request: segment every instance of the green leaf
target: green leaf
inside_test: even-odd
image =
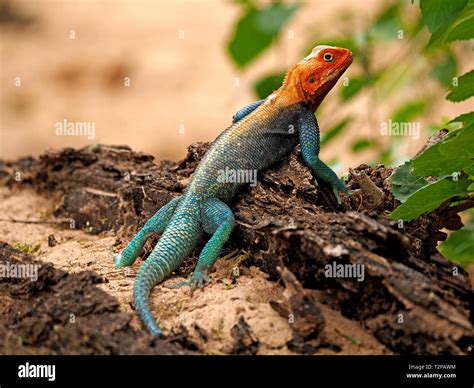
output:
[[[426,101],[422,100],[417,100],[413,101],[410,101],[397,109],[392,116],[392,121],[400,123],[408,122],[422,113],[423,113],[426,107]]]
[[[253,86],[254,90],[260,99],[266,98],[270,94],[281,86],[286,73],[276,73],[264,77],[255,82]]]
[[[465,34],[465,30],[466,26],[457,27],[462,24],[467,20],[474,17],[474,0],[468,0],[467,4],[457,18],[439,28],[431,37],[429,42],[428,47],[438,46],[439,45],[448,42],[448,37],[452,31],[459,28],[459,30],[452,35],[451,38],[453,40],[458,40]],[[469,29],[469,26],[466,27]]]
[[[474,70],[471,71],[463,75],[458,78],[458,86],[451,86],[451,92],[445,98],[453,102],[457,102],[465,100],[473,96],[474,94]]]
[[[449,42],[460,40],[466,40],[474,38],[474,16],[469,18],[454,26],[449,32],[446,37],[446,41]]]
[[[447,156],[456,157],[463,155],[467,158],[474,159],[474,125],[469,125],[471,126],[464,127],[458,130],[454,131],[453,136],[448,138],[443,141],[439,143],[440,151],[443,156]]]
[[[453,261],[465,266],[474,262],[474,220],[469,221],[463,228],[457,231],[450,233],[447,240],[440,244],[439,249],[442,255]]]
[[[404,203],[399,206],[391,213],[390,217],[393,219],[400,219],[405,221],[409,221],[425,213],[427,213],[435,209],[445,201],[453,197],[466,194],[468,186],[473,182],[469,179],[461,176],[456,180],[454,180],[450,177],[445,178],[429,184],[421,188],[408,197]]]
[[[433,122],[427,126],[427,133],[431,135],[443,129],[447,129],[449,132],[453,132],[457,129],[459,129],[459,124],[450,122],[448,118],[449,117],[443,116],[437,122]]]
[[[349,121],[349,118],[346,118],[338,123],[328,131],[321,136],[320,146],[322,147],[328,143],[334,138],[341,133],[347,125]]]
[[[468,113],[462,114],[451,120],[450,123],[459,122],[463,123],[463,125],[468,126],[466,125],[474,123],[474,111]]]
[[[377,160],[377,163],[389,166],[392,164],[393,160],[393,153],[394,155],[393,148],[393,144],[396,142],[391,142],[389,146],[389,147],[380,150]]]
[[[299,4],[291,4],[273,3],[261,9],[248,8],[246,12],[238,22],[231,38],[228,44],[228,49],[231,57],[238,67],[243,68],[253,60],[272,43],[297,9],[299,8]]]
[[[400,9],[399,4],[395,3],[384,10],[381,14],[377,16],[371,29],[371,35],[377,38],[384,40],[392,40],[396,38],[399,30],[403,29],[401,24],[400,13]]]
[[[474,162],[469,165],[463,167],[463,171],[467,174],[473,177],[474,177]]]
[[[397,169],[391,176],[392,192],[395,198],[401,202],[405,202],[408,197],[421,188],[427,185],[428,183],[423,177],[419,177],[412,175],[411,170],[411,161],[408,161]]]
[[[236,2],[234,3],[240,4],[246,7],[250,7],[249,8],[253,7],[252,0],[233,0]]]
[[[423,21],[427,26],[431,33],[435,33],[440,28],[455,20],[467,4],[467,0],[420,0],[420,5]]]
[[[360,152],[368,148],[375,147],[377,144],[373,141],[369,139],[361,138],[352,143],[352,145],[351,147],[353,152],[355,153]]]
[[[461,171],[466,166],[470,165],[473,157],[474,159],[474,124],[452,132],[442,141],[426,149],[423,153],[413,160],[412,165],[414,171],[414,175],[421,176],[443,176]]]
[[[343,86],[340,90],[340,96],[342,100],[342,101],[346,101],[350,99],[354,96],[368,83],[367,79],[354,77],[350,78],[348,84]]]
[[[41,244],[39,243],[34,244],[24,243],[17,243],[16,245],[15,243],[14,249],[21,251],[28,254],[34,254],[38,252],[41,247]]]
[[[457,61],[455,55],[451,52],[447,52],[441,62],[436,63],[433,67],[431,74],[433,78],[437,79],[442,85],[449,87],[452,83],[453,77],[455,77],[457,73]]]

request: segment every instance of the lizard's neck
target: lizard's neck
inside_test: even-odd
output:
[[[282,85],[275,93],[278,98],[278,101],[285,107],[300,103],[308,106],[310,110],[314,112],[319,106],[325,97],[335,84],[339,77],[332,77],[327,79],[318,85],[313,92],[305,91],[302,85],[301,67],[297,64],[288,70]]]
[[[285,106],[290,106],[298,103],[302,103],[306,101],[306,97],[301,85],[298,66],[294,64],[294,66],[290,68],[285,77],[282,86],[275,92],[278,97],[280,103]]]

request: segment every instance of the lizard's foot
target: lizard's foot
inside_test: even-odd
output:
[[[341,205],[342,201],[341,201],[339,193],[342,192],[349,195],[349,191],[343,181],[336,177],[333,179],[327,181],[330,185],[335,196],[337,200],[338,205]],[[316,178],[314,182],[317,187],[317,182]]]
[[[115,268],[119,268],[124,266],[122,262],[122,254],[117,254],[113,256],[114,258],[114,262]]]
[[[202,271],[195,271],[190,280],[176,283],[171,285],[164,286],[171,289],[175,289],[180,288],[184,286],[190,286],[191,290],[191,293],[198,288],[203,289],[206,284],[210,283],[210,279],[207,273],[207,270]]]
[[[338,178],[334,175],[333,180],[332,178],[329,182],[332,188],[334,194],[337,200],[338,205],[341,205],[342,202],[340,198],[339,193],[342,192],[347,194],[348,190],[344,182]]]

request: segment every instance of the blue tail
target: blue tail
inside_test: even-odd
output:
[[[133,294],[134,296],[134,303],[143,323],[153,336],[160,336],[163,334],[152,314],[149,304],[149,296],[152,289],[155,285],[163,280],[176,269],[191,252],[202,236],[203,232],[200,221],[200,201],[192,195],[183,200],[176,210],[171,220],[160,239],[158,243],[142,266],[140,268],[135,281]]]

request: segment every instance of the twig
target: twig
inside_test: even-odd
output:
[[[444,139],[448,133],[448,129],[441,129],[430,136],[428,140],[416,154],[413,158],[414,159],[418,157],[421,154],[428,148]]]
[[[349,171],[353,178],[361,189],[372,201],[373,206],[376,207],[382,203],[385,199],[385,195],[383,191],[374,184],[364,171],[358,172],[351,168],[350,167]]]
[[[449,217],[460,212],[474,207],[474,200],[472,199],[467,199],[467,200],[451,208],[447,209],[446,214],[447,212],[446,217]]]
[[[71,220],[68,219],[56,220],[49,221],[35,220],[24,220],[12,219],[0,218],[0,222],[22,223],[27,224],[56,224],[67,223]]]

